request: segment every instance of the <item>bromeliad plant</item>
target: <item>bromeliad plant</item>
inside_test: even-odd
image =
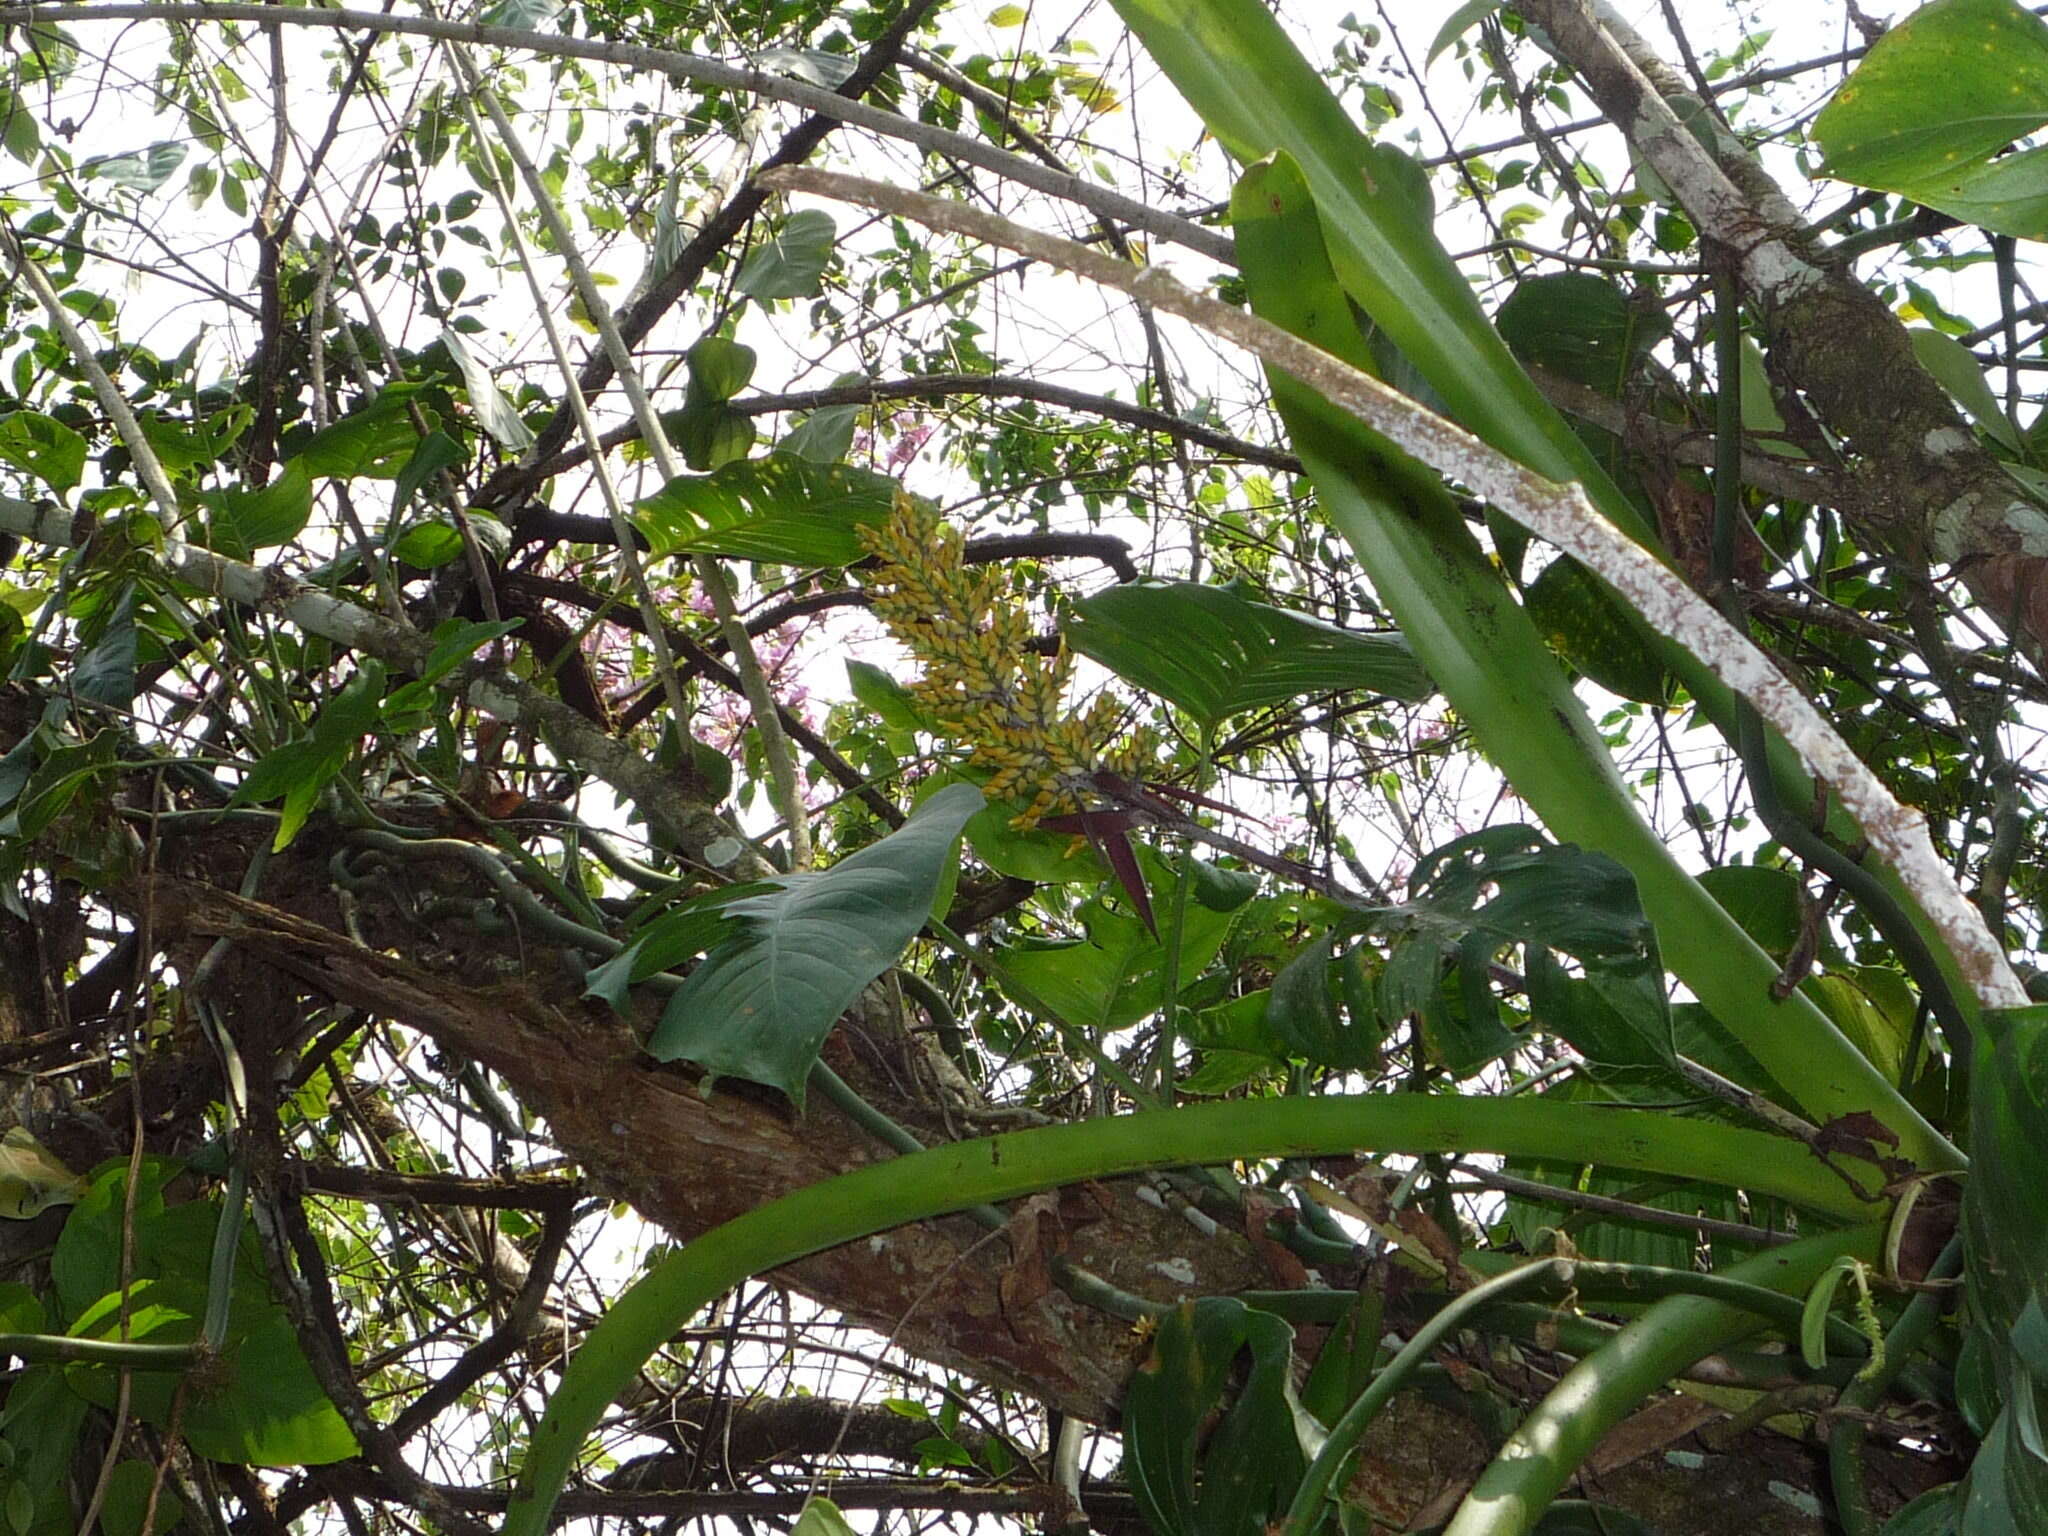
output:
[[[1971,1530],[2028,1530],[2048,1517],[2048,1456],[2039,1437],[2041,1280],[2019,1159],[2042,1141],[2040,1045],[2047,1036],[1990,935],[1933,858],[1918,825],[1736,632],[1660,565],[1658,536],[1531,385],[1429,229],[1427,196],[1404,157],[1366,141],[1255,0],[1119,0],[1119,9],[1226,147],[1248,165],[1232,205],[1236,249],[1257,326],[1164,283],[959,210],[843,179],[780,171],[777,185],[855,199],[1051,259],[1181,313],[1257,350],[1323,511],[1348,542],[1421,662],[1515,788],[1558,835],[1605,854],[1631,876],[1673,971],[1701,999],[1691,1038],[1709,1021],[1753,1060],[1752,1086],[1731,1096],[1879,1211],[1893,1194],[1964,1165],[1955,1143],[1771,956],[1643,820],[1544,638],[1446,495],[1450,475],[1577,558],[1636,609],[1642,638],[1751,767],[1761,799],[1828,808],[1807,836],[1818,860],[1838,860],[1917,984],[1959,1063],[1979,1046],[1965,1219],[1971,1346],[1991,1363],[2002,1403],[1969,1481],[1906,1518],[1938,1521],[1953,1509]],[[644,1353],[747,1265],[778,1261],[816,1242],[1081,1174],[1356,1146],[1419,1151],[1398,1125],[1406,1108],[1437,1117],[1438,1148],[1469,1154],[1535,1144],[1464,1119],[1458,1098],[1428,1094],[1148,1114],[925,1153],[898,1166],[892,1196],[866,1173],[843,1183],[845,1220],[826,1233],[802,1214],[827,1195],[810,1190],[653,1274],[609,1317],[557,1396],[524,1481],[512,1528],[536,1531],[581,1436]],[[1133,1393],[1130,1452],[1146,1513],[1161,1534],[1281,1528],[1300,1536],[1345,1517],[1343,1467],[1370,1419],[1442,1330],[1427,1331],[1390,1363],[1350,1356],[1365,1390],[1306,1413],[1272,1354],[1278,1335],[1248,1312],[1194,1309],[1167,1318],[1154,1367],[1170,1385]],[[1693,1279],[1666,1269],[1648,1292],[1669,1295],[1584,1358],[1522,1421],[1450,1521],[1455,1536],[1527,1533],[1606,1431],[1698,1360],[1757,1331],[1778,1292],[1813,1288],[1799,1332],[1811,1365],[1828,1358],[1823,1321],[1846,1255],[1870,1262],[1879,1230],[1812,1190],[1793,1198],[1818,1235]],[[1005,681],[994,664],[1005,629],[991,586],[961,583],[945,536],[901,509],[868,545],[890,559],[881,610],[927,665],[924,700],[970,737],[1003,787],[1034,786],[1027,823],[1080,793],[1084,757],[1051,729],[1057,662]],[[1576,984],[1531,946],[1533,1022],[1604,1060],[1588,1009],[1631,1024],[1650,1064],[1703,1080],[1680,1048],[1652,948],[1649,1002],[1592,969]],[[1864,1317],[1869,1357],[1843,1401],[1869,1405],[1930,1335],[1941,1308],[1937,1289]],[[1198,1409],[1222,1401],[1213,1365],[1243,1348],[1260,1363],[1196,1476]],[[1721,523],[1732,528],[1737,347],[1733,308],[1723,314]],[[1565,1110],[1539,1155],[1569,1164],[1632,1165],[1618,1150],[1570,1146],[1591,1119],[1565,1101],[1520,1107]],[[1469,438],[1374,384],[1387,354],[1427,378]],[[1840,1428],[1832,1441],[1842,1523],[1865,1533],[1857,1432]],[[1725,1155],[1745,1133],[1707,1119],[1678,1120]],[[1705,154],[1682,130],[1671,152],[1687,171]],[[1888,1281],[1916,1284],[1954,1260],[1951,1252]],[[1531,919],[1500,915],[1497,938],[1531,938]],[[1576,1283],[1569,1257],[1555,1276],[1532,1266],[1529,1285]],[[1264,1456],[1257,1479],[1243,1472],[1263,1416]],[[1731,1172],[1726,1187],[1760,1188],[1752,1171]]]
[[[1033,654],[1030,617],[1007,588],[1007,575],[997,566],[970,573],[963,560],[965,538],[932,508],[899,490],[887,520],[860,529],[861,546],[884,562],[868,579],[871,608],[924,669],[909,689],[941,731],[973,748],[968,767],[988,771],[984,791],[993,802],[1025,801],[1011,825],[1026,832],[1046,817],[1076,811],[1094,794],[1100,773],[1134,778],[1153,751],[1147,732],[1123,730],[1123,704],[1106,689],[1078,714],[1067,707],[1073,660],[1064,647],[1051,657]]]

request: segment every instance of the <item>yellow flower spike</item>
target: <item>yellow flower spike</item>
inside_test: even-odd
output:
[[[991,774],[984,788],[991,799],[1029,799],[1011,825],[1027,830],[1048,814],[1080,808],[1093,772],[1106,768],[1132,775],[1150,754],[1149,737],[1109,740],[1122,713],[1114,697],[1102,693],[1077,713],[1064,705],[1074,658],[1063,650],[1048,658],[1030,653],[1031,614],[1012,592],[1008,574],[995,566],[970,571],[964,563],[965,537],[899,488],[887,519],[857,529],[858,543],[880,563],[867,579],[874,613],[923,667],[923,676],[908,686],[941,731],[971,748],[969,763]]]

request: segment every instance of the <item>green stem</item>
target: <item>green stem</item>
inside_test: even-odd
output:
[[[154,1344],[42,1334],[0,1333],[0,1357],[10,1356],[32,1363],[80,1363],[128,1370],[181,1371],[191,1368],[200,1356],[200,1343]]]
[[[1535,1528],[1547,1506],[1608,1431],[1689,1364],[1756,1330],[1757,1318],[1720,1300],[1683,1296],[1661,1301],[1574,1368],[1534,1408],[1478,1480],[1445,1530],[1445,1536],[1524,1536]],[[1805,1290],[1843,1253],[1872,1258],[1881,1239],[1881,1227],[1866,1225],[1810,1237],[1733,1266],[1727,1277],[1785,1292]]]
[[[1868,1218],[1874,1212],[1798,1145],[1765,1134],[1647,1111],[1588,1112],[1582,1105],[1414,1094],[1344,1098],[1244,1101],[1148,1112],[959,1142],[870,1166],[798,1190],[706,1233],[663,1260],[616,1301],[575,1355],[533,1436],[504,1529],[508,1536],[539,1536],[591,1430],[652,1354],[706,1304],[746,1277],[911,1221],[1093,1178],[1240,1159],[1321,1156],[1368,1147],[1381,1152],[1481,1151],[1670,1173],[1784,1197],[1838,1218]],[[1797,1243],[1737,1270],[1744,1279],[1783,1275],[1809,1246]],[[1845,1245],[1837,1238],[1831,1241],[1822,1263]]]
[[[1828,1445],[1831,1489],[1838,1518],[1846,1536],[1873,1536],[1878,1527],[1866,1501],[1862,1449],[1867,1433],[1865,1424],[1853,1415],[1874,1409],[1892,1383],[1939,1322],[1949,1297],[1947,1287],[1921,1291],[1911,1299],[1884,1340],[1881,1359],[1851,1381],[1840,1395],[1836,1406],[1849,1414],[1830,1422]],[[1927,1276],[1930,1281],[1946,1279],[1957,1271],[1962,1261],[1962,1238],[1952,1238]]]

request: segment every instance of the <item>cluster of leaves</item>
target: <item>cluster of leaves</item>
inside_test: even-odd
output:
[[[872,95],[947,153],[1015,150],[1115,181],[1123,125],[1141,117],[1083,35],[1000,6],[980,44],[898,31],[906,12],[777,0],[724,16],[512,3],[484,20],[536,32],[487,87],[539,153],[512,142],[424,39],[350,33],[329,55],[332,129],[286,174],[288,51],[308,28],[170,30],[151,89],[170,138],[81,157],[58,126],[90,38],[24,22],[0,80],[0,145],[34,182],[2,215],[0,522],[30,541],[0,602],[4,939],[0,1051],[69,1086],[22,1109],[90,1180],[10,1208],[0,1320],[30,1364],[7,1380],[0,1457],[11,1529],[168,1529],[203,1499],[245,1521],[470,1519],[365,1421],[433,1435],[469,1486],[504,1477],[514,1530],[539,1531],[601,1413],[681,1460],[670,1402],[817,1384],[728,1334],[648,1365],[699,1309],[745,1278],[895,1224],[964,1208],[1008,1237],[1000,1301],[1146,1315],[1156,1343],[1125,1396],[1123,1484],[1157,1535],[1351,1529],[1375,1511],[1342,1472],[1455,1323],[1579,1361],[1564,1389],[1473,1388],[1496,1459],[1453,1529],[1528,1530],[1603,1429],[1701,1360],[1767,1325],[1802,1357],[1752,1355],[1737,1412],[1784,1385],[1840,1389],[1830,1498],[1857,1536],[1876,1528],[1852,1423],[1919,1393],[1961,1427],[1903,1465],[1942,1487],[1895,1517],[1898,1536],[2048,1524],[2040,1019],[1983,1007],[1939,925],[1707,665],[1566,559],[1288,374],[1176,374],[1178,330],[1137,315],[1101,395],[1049,376],[1007,325],[1019,274],[976,247],[768,199],[742,172],[770,135],[801,159],[821,140],[776,81],[835,90],[875,63]],[[1119,0],[1118,13],[1228,158],[1174,148],[1150,201],[1224,191],[1236,266],[1218,292],[1462,425],[1724,599],[1928,827],[2007,950],[2032,959],[2043,938],[2025,747],[2047,628],[2025,542],[1900,525],[1971,499],[1945,489],[1868,490],[1881,458],[1798,368],[1832,339],[1759,290],[1746,320],[1698,280],[1728,256],[1669,174],[1591,162],[1543,126],[1599,71],[1528,29],[1541,7],[1462,6],[1431,45],[1532,131],[1437,178],[1383,135],[1412,93],[1378,28],[1347,22],[1321,71],[1254,0]],[[1867,192],[1818,219],[1838,259],[1888,252],[1866,295],[2019,508],[2048,490],[2048,413],[2030,398],[2014,238],[2041,236],[2040,150],[2003,151],[2048,121],[2048,30],[2007,0],[1940,0],[1887,35],[1791,146]],[[1241,1232],[1285,1294],[1169,1302],[1129,1276],[1206,1277],[1178,1251],[1092,1274],[1034,1191],[1143,1169],[1209,1234]],[[574,445],[578,406],[622,367],[595,344],[573,394],[501,288],[563,292],[550,200],[588,242],[561,314],[594,337],[606,288],[651,407]],[[914,1461],[1016,1493],[1041,1420],[1022,1396],[930,1379],[898,1402],[944,1430]],[[550,1284],[593,1304],[622,1278],[606,1202],[556,1206],[521,1176],[566,1160],[684,1236],[562,1364],[537,1316]],[[789,1105],[833,1167],[907,1154],[792,1194],[774,1168],[726,1166],[710,1196],[621,1136],[656,1121],[786,1149]],[[1697,63],[1695,124],[1743,173],[1770,94],[1753,37]],[[762,93],[562,54],[561,41],[732,52],[733,26]],[[159,356],[160,307],[119,298],[120,264],[199,291],[209,318]],[[952,1271],[926,1279],[933,1344],[1013,1385],[1021,1368],[947,1311]],[[446,976],[529,1035],[486,1063],[433,986]],[[865,605],[923,675],[879,642],[847,663],[849,699],[820,716],[802,695],[868,635]],[[1966,1304],[1948,1318],[1912,1289],[1958,1229]],[[1518,1312],[1472,1293],[1555,1278],[1582,1264],[1585,1295]],[[1153,573],[1090,591],[1064,562],[1145,545]],[[560,1094],[550,1076],[596,1053],[615,1065],[615,1105]],[[820,868],[789,869],[773,819],[821,828]],[[246,272],[206,246],[220,211],[252,226]],[[701,738],[729,697],[750,711],[729,763]],[[503,1287],[521,1296],[485,1338],[447,1350]],[[1741,427],[1747,462],[1699,451],[1716,421]],[[1442,231],[1484,223],[1493,239],[1462,267]],[[858,1467],[833,1439],[798,1448],[811,1469]],[[302,1204],[288,1156],[344,1198]],[[1923,562],[1931,547],[1974,584],[1958,597]],[[274,1506],[249,1466],[296,1468]],[[1962,1214],[1939,1198],[1968,1145]],[[539,1427],[506,1410],[539,1378]],[[359,165],[341,123],[381,135]],[[711,1102],[676,1103],[676,1063]],[[574,1227],[590,1268],[557,1270]],[[798,1530],[846,1529],[820,1502]]]

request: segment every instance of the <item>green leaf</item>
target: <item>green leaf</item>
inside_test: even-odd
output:
[[[36,479],[62,497],[76,487],[81,479],[86,451],[85,441],[78,433],[47,415],[33,411],[13,411],[0,416],[0,460]]]
[[[200,1455],[225,1463],[275,1467],[328,1464],[355,1455],[358,1445],[306,1362],[289,1315],[269,1297],[258,1272],[240,1265],[222,1353],[223,1375],[176,1403],[179,1374],[159,1371],[131,1372],[129,1401],[135,1414],[162,1428],[177,1420],[187,1441]],[[124,1334],[122,1297],[111,1293],[89,1305],[69,1330],[73,1336],[166,1344],[188,1343],[196,1339],[208,1296],[203,1269],[196,1278],[180,1273],[140,1279],[128,1288]],[[74,1366],[67,1371],[67,1383],[87,1401],[112,1408],[119,1391],[119,1372],[104,1367]],[[253,1263],[253,1249],[242,1252]]]
[[[856,528],[881,522],[889,513],[897,482],[883,475],[839,465],[822,465],[780,454],[733,463],[706,475],[681,475],[635,506],[636,519],[652,545],[650,557],[703,553],[792,564],[840,566],[862,558]]]
[[[1274,976],[1263,1021],[1265,1029],[1285,1046],[1288,1053],[1313,1065],[1342,1070],[1362,1070],[1376,1063],[1381,1042],[1377,1030],[1361,1029],[1359,1019],[1347,1019],[1333,995],[1338,978],[1332,975],[1333,967],[1357,964],[1349,955],[1333,963],[1328,936],[1309,944]]]
[[[148,1526],[148,1536],[160,1536],[178,1524],[183,1515],[183,1505],[169,1481],[158,1487],[157,1469],[152,1462],[129,1458],[116,1465],[110,1475],[102,1508],[102,1525],[106,1536],[144,1536],[144,1521],[155,1488],[155,1516]]]
[[[409,405],[424,387],[418,383],[399,382],[386,385],[368,405],[343,417],[312,436],[298,454],[311,474],[347,479],[357,477],[394,478],[417,447],[421,434],[412,421]]]
[[[1466,0],[1443,24],[1435,35],[1426,53],[1425,68],[1474,26],[1500,8],[1501,0]]]
[[[1062,627],[1069,645],[1132,683],[1171,702],[1202,723],[1213,725],[1246,710],[1279,705],[1309,694],[1365,691],[1411,701],[1427,697],[1432,686],[1405,643],[1398,636],[1358,634],[1249,598],[1241,588],[1148,581],[1117,586],[1076,603]]]
[[[797,1519],[791,1536],[857,1536],[853,1528],[835,1504],[824,1496],[813,1495],[806,1502]]]
[[[715,470],[746,459],[756,440],[758,429],[752,416],[717,402],[702,402],[695,408],[682,411],[672,425],[674,440],[690,468],[700,471]]]
[[[497,0],[483,12],[482,19],[486,24],[496,25],[525,30],[537,30],[543,28],[563,10],[562,0]]]
[[[1660,706],[1670,702],[1671,679],[1644,641],[1641,623],[1601,581],[1576,560],[1561,556],[1553,560],[1524,591],[1524,604],[1532,621],[1556,653],[1584,677],[1619,697]]]
[[[1960,1512],[1958,1506],[1958,1484],[1946,1484],[1927,1491],[1900,1508],[1883,1526],[1879,1536],[1958,1536],[1960,1528]]]
[[[1580,701],[1451,502],[1438,477],[1283,373],[1268,373],[1292,442],[1315,482],[1321,512],[1351,545],[1421,662],[1521,796],[1559,836],[1606,853],[1631,870],[1673,969],[1809,1115],[1824,1118],[1871,1109],[1900,1134],[1902,1156],[1931,1168],[1951,1165],[1956,1153],[1810,1002],[1797,994],[1779,1004],[1768,992],[1778,970],[1677,862],[1662,838],[1643,821]],[[1325,252],[1323,226],[1298,170],[1277,159],[1246,171],[1231,205],[1238,253],[1256,311],[1358,365],[1373,361]],[[1510,450],[1537,467],[1558,458],[1529,439],[1530,418],[1516,423]],[[1246,27],[1271,23],[1246,0],[1216,1]],[[1720,684],[1683,677],[1695,697]],[[1116,0],[1124,13],[1152,6],[1152,0]],[[1269,113],[1288,108],[1261,95],[1256,98]],[[1641,519],[1602,507],[1634,528]],[[1592,479],[1575,464],[1563,478]],[[1359,191],[1331,194],[1355,206]],[[1313,77],[1299,88],[1321,92]]]
[[[1972,420],[1993,440],[2016,455],[2023,451],[2016,429],[1999,404],[1983,374],[1982,367],[1970,349],[1946,333],[1927,327],[1912,327],[1907,331],[1918,361],[1964,409]]]
[[[1182,1304],[1160,1318],[1151,1354],[1128,1383],[1124,1408],[1125,1473],[1149,1529],[1158,1536],[1217,1536],[1275,1528],[1306,1466],[1299,1434],[1314,1431],[1295,1398],[1291,1376],[1293,1331],[1282,1319],[1226,1297],[1208,1297]],[[1237,1380],[1237,1361],[1248,1352],[1251,1364],[1219,1424],[1209,1425]]]
[[[430,684],[438,681],[467,661],[492,640],[517,629],[522,621],[518,619],[492,622],[463,620],[451,617],[436,627],[432,636],[432,648],[419,673],[419,680]]]
[[[106,181],[129,190],[145,193],[155,191],[183,164],[188,148],[183,142],[166,141],[154,144],[143,150],[87,159],[80,168],[85,177]]]
[[[836,226],[830,215],[821,210],[807,209],[792,213],[774,234],[752,247],[743,262],[734,284],[739,293],[762,300],[816,296],[836,243]]]
[[[907,688],[877,666],[861,660],[849,658],[846,664],[849,686],[854,699],[886,725],[901,730],[931,730],[932,721]]]
[[[739,394],[753,376],[757,355],[753,349],[726,337],[713,335],[704,337],[691,347],[686,357],[690,393],[706,401],[723,402]]]
[[[202,498],[208,509],[205,546],[232,559],[247,560],[259,549],[282,545],[297,537],[310,519],[312,508],[311,480],[303,459],[293,458],[271,485],[253,491],[227,490],[206,493]]]
[[[2048,1006],[1984,1013],[1970,1079],[1971,1172],[1964,1189],[1963,1222],[1971,1325],[1969,1336],[1991,1366],[2003,1408],[1963,1486],[1963,1530],[2048,1530],[2048,1461],[2027,1443],[2048,1420],[2048,1387],[2029,1366],[2030,1352],[2013,1346],[2029,1338],[2027,1322],[2048,1306],[2048,1186],[2039,1175],[2048,1162]]]
[[[35,116],[16,93],[0,88],[0,145],[15,159],[25,164],[32,163],[41,145],[40,130]]]
[[[1225,869],[1214,863],[1192,858],[1187,862],[1193,881],[1192,889],[1195,899],[1210,910],[1222,913],[1233,912],[1253,898],[1259,890],[1259,876],[1249,871]]]
[[[759,882],[713,889],[688,898],[641,928],[624,950],[587,973],[584,996],[602,999],[623,1014],[629,988],[710,948],[729,937],[735,925],[728,911],[735,902],[773,892],[774,886]]]
[[[777,1087],[801,1106],[807,1076],[825,1037],[863,989],[892,965],[927,919],[965,823],[984,804],[980,791],[968,785],[954,785],[929,798],[897,831],[822,871],[775,877],[771,890],[732,903],[725,909],[741,933],[715,949],[676,992],[647,1046],[660,1061],[689,1060],[703,1067],[711,1077],[735,1076]]]
[[[2032,240],[2048,235],[2048,150],[2004,151],[2048,123],[2048,27],[2013,0],[1937,0],[1904,19],[1875,44],[1815,121],[1812,134],[1826,154],[1828,174],[1859,185],[1891,191],[1985,229]]]
[[[464,557],[461,532],[450,522],[441,519],[415,525],[403,533],[390,549],[393,559],[422,571],[436,569]]]
[[[129,707],[137,688],[136,668],[140,635],[136,621],[137,592],[131,583],[125,589],[84,652],[75,661],[71,681],[72,690],[82,697],[119,708]]]
[[[821,463],[834,464],[843,461],[850,450],[861,408],[858,404],[823,407],[810,413],[776,444],[775,451]],[[833,388],[862,385],[871,382],[866,374],[849,372],[834,379]]]
[[[448,329],[443,331],[440,339],[461,373],[471,406],[483,428],[509,453],[523,453],[533,443],[533,435],[510,401],[498,388],[489,370],[470,350],[458,332]]]
[[[1167,950],[1137,916],[1114,910],[1098,899],[1085,902],[1079,915],[1086,937],[1082,940],[1036,947],[1014,947],[1000,952],[1001,970],[1048,1004],[1064,1022],[1099,1034],[1129,1028],[1159,1010],[1163,1003]],[[1182,928],[1179,974],[1183,988],[1216,958],[1234,919],[1196,903],[1189,906]],[[1155,909],[1163,910],[1174,879],[1156,857],[1140,851]]]
[[[0,1420],[0,1449],[5,1451],[5,1504],[0,1509],[15,1536],[75,1536],[78,1521],[66,1491],[84,1419],[91,1405],[67,1388],[61,1368],[44,1364],[23,1369],[7,1396],[4,1420]]]
[[[1648,352],[1671,333],[1671,323],[1662,310],[1632,306],[1619,286],[1610,279],[1586,273],[1557,273],[1533,277],[1518,284],[1494,317],[1499,333],[1520,360],[1541,365],[1612,398],[1620,398],[1629,379]]]
[[[1800,937],[1803,924],[1803,883],[1791,871],[1770,866],[1728,865],[1705,870],[1697,877],[1702,885],[1756,943],[1782,963]]]
[[[464,447],[447,433],[437,429],[414,442],[394,485],[391,511],[394,518],[403,513],[423,486],[439,471],[461,464],[467,456]]]

